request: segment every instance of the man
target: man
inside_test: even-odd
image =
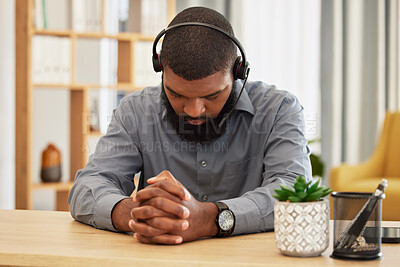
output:
[[[162,70],[162,83],[158,86],[145,88],[124,98],[119,107],[115,110],[106,135],[101,138],[86,167],[78,172],[69,199],[71,214],[77,220],[98,228],[119,231],[134,232],[134,237],[144,243],[177,244],[205,237],[233,235],[273,230],[273,190],[281,184],[292,184],[298,175],[303,175],[309,180],[311,173],[307,143],[303,133],[304,127],[303,108],[290,93],[278,90],[261,82],[248,82],[240,95],[246,74],[237,77],[237,69],[244,66],[247,62],[237,62],[237,45],[233,41],[233,30],[228,21],[220,14],[207,8],[198,7],[184,10],[176,16],[169,26],[187,22],[198,22],[213,25],[225,32],[202,26],[187,26],[177,27],[166,32],[159,58],[155,57]],[[134,189],[133,175],[140,172],[140,178],[137,195],[129,198]]]

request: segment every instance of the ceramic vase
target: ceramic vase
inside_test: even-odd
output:
[[[61,165],[61,153],[60,151],[54,144],[50,143],[42,153],[42,161],[40,177],[43,182],[59,182],[61,179],[62,174]]]
[[[276,201],[274,207],[274,222],[276,245],[283,255],[291,256],[308,257],[319,256],[326,250],[329,244],[329,201],[326,199],[314,202],[298,202],[297,203]]]

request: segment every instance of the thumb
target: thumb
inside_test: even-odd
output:
[[[147,179],[147,183],[152,184],[154,184],[161,181],[167,180],[176,184],[183,186],[172,174],[170,171],[166,170],[165,170],[161,172],[161,173],[154,177]]]

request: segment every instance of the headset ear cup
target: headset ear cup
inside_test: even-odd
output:
[[[234,79],[238,79],[238,70],[241,62],[241,58],[242,57],[238,56],[235,61],[233,67],[233,75]]]
[[[238,78],[243,80],[246,79],[248,72],[247,74],[248,70],[248,62],[243,62],[242,60],[242,65],[241,63],[238,71]]]
[[[240,79],[244,80],[246,77],[247,70],[248,66],[247,62],[243,62],[241,58],[241,56],[238,56],[235,61],[233,69],[233,73],[234,79]]]
[[[152,56],[153,67],[155,72],[161,72],[162,70],[162,65],[161,58],[159,54],[157,54],[157,57]]]

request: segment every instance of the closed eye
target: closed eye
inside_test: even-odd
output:
[[[210,97],[205,97],[206,100],[211,101],[215,100],[218,96],[218,95]]]
[[[171,91],[170,90],[170,94],[174,97],[177,98],[181,98],[182,96]]]
[[[206,96],[200,97],[206,99],[208,101],[212,101],[216,99],[220,94],[223,90],[223,89]],[[168,90],[168,91],[172,97],[180,99],[181,98],[188,98],[177,93],[173,90],[167,86],[164,87]]]

